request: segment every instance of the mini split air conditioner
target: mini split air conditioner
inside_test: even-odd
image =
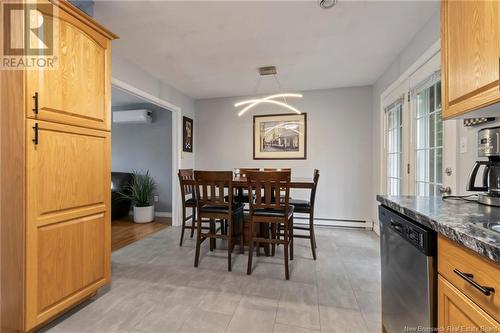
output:
[[[136,109],[138,110],[114,111],[113,112],[113,123],[118,124],[145,124],[153,122],[152,115],[152,111],[145,109]]]

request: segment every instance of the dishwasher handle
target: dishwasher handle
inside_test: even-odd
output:
[[[489,296],[496,291],[495,290],[495,289],[491,287],[482,286],[475,281],[473,280],[474,276],[474,275],[470,273],[466,273],[462,272],[458,269],[454,269],[453,272],[459,276],[484,294],[484,295]]]
[[[392,228],[393,229],[400,234],[403,234],[403,225],[401,223],[393,221],[393,219],[391,219],[390,222],[390,224]]]

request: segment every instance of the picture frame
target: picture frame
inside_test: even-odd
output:
[[[254,115],[253,120],[253,160],[303,160],[307,159],[307,113],[298,114],[293,113],[291,114]]]
[[[193,152],[194,139],[194,135],[193,119],[184,116],[183,119],[183,151],[186,152]]]

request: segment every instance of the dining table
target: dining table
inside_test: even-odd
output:
[[[291,189],[312,189],[314,186],[314,182],[313,178],[309,177],[291,177],[290,186]],[[233,176],[232,183],[233,188],[246,188],[248,184],[246,177],[240,176]],[[184,185],[196,185],[196,181],[194,180],[184,180]]]
[[[309,177],[291,177],[290,186],[290,188],[295,189],[312,189],[314,186],[314,182],[313,178]],[[232,182],[232,186],[238,188],[244,188],[248,186],[247,178],[242,176],[234,176]]]

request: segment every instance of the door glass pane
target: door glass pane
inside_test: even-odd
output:
[[[416,152],[416,171],[415,175],[416,187],[416,195],[421,196],[430,196],[439,195],[439,188],[442,184],[442,179],[443,167],[442,163],[443,155],[443,129],[441,117],[441,105],[440,82],[438,82],[433,85],[423,89],[417,93],[416,98]]]
[[[389,195],[397,195],[401,194],[401,167],[402,145],[402,103],[397,103],[386,110],[387,114],[387,150],[387,191]]]

